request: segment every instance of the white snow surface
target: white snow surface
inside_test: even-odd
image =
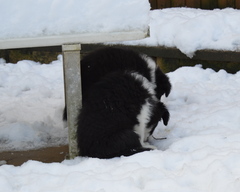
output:
[[[154,133],[154,138],[168,138],[164,140],[149,139],[151,143],[159,149],[141,153],[128,157],[124,157],[102,160],[95,158],[78,157],[73,160],[66,160],[61,163],[43,163],[36,161],[28,161],[18,168],[8,164],[0,166],[0,182],[1,190],[6,192],[47,191],[57,192],[66,191],[102,192],[123,191],[130,191],[135,192],[144,191],[211,192],[238,192],[240,187],[240,73],[230,74],[223,70],[216,72],[210,69],[202,69],[200,65],[193,67],[183,67],[167,74],[172,84],[172,91],[168,98],[163,98],[163,102],[167,105],[171,115],[169,126],[164,126],[160,121]],[[61,55],[57,60],[47,65],[29,61],[20,61],[16,64],[7,63],[1,58],[0,63],[0,142],[1,150],[26,149],[67,143],[67,131],[62,124],[61,115],[64,104],[62,64]],[[1,162],[5,163],[3,158]]]
[[[148,29],[150,5],[148,0],[101,0],[101,2],[98,0],[34,0],[35,1],[29,0],[10,0],[6,1],[0,0],[0,19],[1,23],[0,32],[0,39],[24,38],[35,37],[61,35],[86,33],[119,32],[126,32],[136,30],[146,31]]]
[[[61,163],[43,163],[36,161],[29,161],[18,167],[7,165],[0,166],[0,181],[1,191],[7,192],[46,191],[56,192],[67,191],[99,192],[126,191],[137,192],[141,191],[154,192],[227,192],[238,192],[240,187],[240,73],[230,74],[223,70],[216,72],[210,69],[202,69],[200,65],[193,67],[183,67],[167,74],[172,84],[172,91],[168,98],[163,98],[163,102],[167,105],[171,116],[168,126],[164,126],[160,121],[154,133],[155,138],[168,138],[163,140],[150,139],[151,143],[159,149],[141,153],[128,157],[123,157],[106,160],[91,158],[78,157],[73,160],[66,160]],[[67,130],[63,125],[61,119],[62,110],[64,105],[62,59],[60,55],[57,60],[47,65],[29,61],[20,61],[16,64],[7,63],[0,58],[0,150],[18,150],[63,144],[67,144]],[[205,48],[239,50],[240,39],[239,34],[239,10],[230,9],[207,11],[197,9],[179,8],[151,11],[150,25],[151,37],[141,41],[129,42],[137,44],[175,46],[191,57],[196,50]],[[1,2],[0,10],[1,18],[14,18],[10,20],[1,19],[1,34],[11,37],[16,33],[19,37],[23,36],[22,30],[28,29],[30,36],[34,36],[38,33],[33,30],[34,26],[44,27],[41,22],[22,23],[22,28],[14,28],[10,33],[5,30],[9,22],[15,22],[19,18],[31,19],[30,17],[37,19],[39,12],[37,8],[45,12],[47,22],[52,24],[42,32],[46,33],[59,32],[59,28],[64,27],[52,22],[47,16],[50,12],[57,17],[65,13],[65,8],[50,9],[54,2],[57,6],[59,1],[47,1],[50,5],[44,10],[41,3],[46,1],[22,1],[10,0]],[[66,24],[67,34],[70,25],[76,27],[76,22],[70,19]],[[23,12],[26,5],[32,5],[27,14]],[[113,2],[106,0],[94,6],[99,6]],[[65,7],[75,5],[76,1],[68,1]],[[100,17],[99,9],[95,9],[95,19]],[[117,5],[127,1],[114,1]],[[131,13],[123,11],[127,18]],[[0,156],[0,164],[6,163]],[[110,28],[111,20],[106,26]],[[71,28],[71,33],[76,31]]]
[[[190,8],[167,8],[169,9],[154,10],[150,12],[150,37],[141,40],[126,42],[123,44],[137,45],[158,46],[175,47],[188,56],[192,57],[197,50],[208,49],[221,50],[240,51],[240,10],[230,8],[222,9],[209,10],[205,10]]]
[[[141,30],[146,31],[149,26],[150,32],[150,36],[142,40],[129,41],[120,43],[134,45],[158,46],[175,47],[191,58],[197,50],[208,49],[221,50],[240,51],[240,10],[231,8],[210,10],[205,10],[190,8],[171,8],[155,10],[150,11],[150,3],[146,0],[101,0],[100,4],[98,0],[68,0],[67,3],[63,0],[22,0],[20,4],[18,0],[0,1],[0,19],[1,23],[0,32],[0,39],[24,38],[44,36],[64,35],[84,33],[102,33],[137,30]]]
[[[38,63],[31,61],[20,61],[16,64],[6,63],[0,60],[0,139],[0,151],[7,150],[16,150],[37,148],[52,145],[67,144],[67,138],[66,140],[67,131],[64,127],[61,118],[62,111],[64,100],[63,69],[62,68],[62,56],[59,56],[59,60],[55,61],[48,65]]]

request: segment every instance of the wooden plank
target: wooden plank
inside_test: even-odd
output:
[[[218,7],[221,8],[231,7],[235,8],[235,0],[218,0]]]
[[[67,106],[68,127],[69,149],[69,156],[71,160],[77,156],[78,156],[77,135],[77,130],[76,121],[78,114],[80,108],[81,110],[82,104],[82,99],[81,78],[80,56],[80,52],[81,46],[80,44],[67,44],[69,45],[64,45],[62,46],[63,54],[64,71],[65,89],[65,95]]]
[[[126,32],[122,32],[102,33],[93,33],[79,34],[67,35],[51,36],[47,36],[31,38],[8,39],[0,39],[0,49],[5,49],[24,48],[37,47],[56,46],[65,44],[78,43],[91,43],[110,42],[121,41],[134,40],[141,39],[145,38],[148,34],[148,31],[130,31]]]
[[[185,2],[187,7],[196,8],[200,8],[201,4],[201,0],[186,0],[186,2]]]
[[[201,0],[201,8],[204,9],[213,9],[218,7],[218,1],[216,0]]]
[[[171,0],[171,7],[184,7],[185,5],[185,0]]]
[[[240,0],[235,0],[235,8],[240,9]]]
[[[169,0],[157,0],[157,5],[158,9],[167,8],[171,7],[171,1]]]
[[[29,160],[34,160],[44,162],[44,163],[61,162],[65,159],[68,154],[68,146],[63,146],[51,147],[36,149],[31,150],[15,151],[8,151],[0,152],[0,155],[1,159],[4,159],[8,165],[20,166],[21,165]]]
[[[149,0],[149,2],[152,10],[153,9],[157,9],[157,0]]]

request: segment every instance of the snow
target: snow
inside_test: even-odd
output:
[[[16,64],[7,64],[2,60],[0,63],[0,106],[1,106],[0,113],[0,151],[7,150],[11,150],[30,149],[52,145],[67,144],[66,133],[67,135],[67,129],[65,129],[61,120],[62,109],[64,101],[63,79],[62,58],[60,55],[59,60],[55,61],[48,65],[41,65],[38,63],[31,61],[20,61]]]
[[[240,27],[239,23],[240,19],[240,10],[229,8],[224,9],[206,10],[197,9],[189,8],[167,8],[169,9],[154,10],[150,12],[150,37],[142,40],[132,41],[128,42],[124,42],[124,44],[137,45],[158,46],[175,47],[188,56],[192,57],[197,50],[207,49],[222,50],[240,51]]]
[[[124,44],[136,45],[157,46],[175,47],[191,58],[197,50],[208,49],[221,50],[240,51],[240,10],[229,8],[224,9],[206,10],[187,8],[170,8],[150,11],[150,6],[148,0],[123,0],[119,1],[107,0],[102,0],[100,4],[98,0],[71,0],[67,3],[63,0],[24,0],[19,4],[19,0],[8,0],[1,4],[0,11],[1,24],[0,31],[0,40],[15,38],[23,38],[60,35],[111,32],[123,32],[135,30],[141,30],[146,31],[149,24],[150,32],[150,37],[141,40],[122,42]]]
[[[130,191],[134,192],[143,191],[198,191],[205,192],[212,191],[223,192],[227,191],[236,192],[240,189],[240,100],[239,96],[240,88],[240,73],[230,74],[223,70],[216,72],[211,69],[202,69],[200,64],[194,67],[183,67],[167,74],[172,84],[172,91],[168,98],[162,98],[169,110],[171,115],[170,121],[167,127],[160,122],[154,133],[155,139],[167,137],[162,140],[149,139],[151,143],[159,149],[126,157],[115,158],[108,160],[102,160],[95,158],[78,157],[72,160],[66,160],[61,163],[43,163],[31,160],[19,167],[8,165],[0,165],[0,181],[1,189],[6,192],[17,191],[107,191]],[[29,61],[20,61],[16,64],[7,63],[2,59],[0,63],[0,141],[1,150],[26,149],[67,143],[67,131],[62,124],[61,113],[64,106],[62,66],[62,58],[60,55],[57,60],[47,65]]]
[[[168,97],[163,99],[171,115],[169,126],[164,126],[160,121],[153,135],[157,139],[150,138],[151,143],[159,149],[141,153],[128,157],[123,157],[104,160],[93,158],[78,157],[72,160],[66,160],[61,163],[43,163],[31,160],[18,167],[7,165],[0,165],[0,182],[1,190],[6,192],[47,191],[57,192],[66,191],[102,192],[123,191],[130,191],[135,192],[144,191],[211,192],[238,192],[240,187],[240,81],[240,72],[231,75],[224,70],[216,72],[210,69],[202,69],[200,64],[194,67],[183,67],[167,74],[172,84],[172,91]],[[42,64],[31,61],[20,61],[16,64],[6,63],[4,59],[0,59],[0,151],[28,149],[63,144],[67,144],[67,130],[62,123],[61,116],[64,103],[62,58],[60,55],[57,60],[49,64]],[[173,46],[190,56],[197,50],[208,48],[217,49],[239,50],[240,39],[239,10],[229,9],[208,11],[204,10],[184,8],[175,8],[150,11],[151,22],[150,20],[151,37],[141,41],[127,42],[138,44]],[[0,18],[9,18],[9,21],[1,20],[0,34],[7,38],[18,36],[23,37],[27,31],[29,36],[39,35],[37,31],[33,30],[39,28],[44,34],[76,32],[74,28],[78,22],[69,17],[62,26],[57,23],[53,23],[48,17],[50,13],[57,18],[66,15],[77,16],[66,11],[68,6],[73,7],[77,1],[68,1],[65,7],[61,9],[58,3],[63,1],[48,1],[49,5],[43,8],[43,1],[23,1],[19,4],[16,0],[8,0],[1,4]],[[113,6],[110,11],[116,11],[116,15],[123,13],[126,18],[133,14],[131,11],[117,12],[113,4],[121,7],[121,2],[126,3],[130,0],[112,2],[104,0],[105,5],[111,4]],[[96,12],[89,12],[89,17],[93,15],[96,21],[104,11],[95,7],[100,6],[93,3]],[[7,24],[16,22],[17,18],[25,18],[27,22],[21,22],[21,27]],[[44,23],[36,22],[40,12],[45,14]],[[109,29],[113,27],[111,21],[101,24]],[[22,11],[26,5],[32,6],[27,13]],[[0,156],[0,164],[6,163]],[[83,1],[84,5],[93,0]],[[137,2],[141,5],[142,0],[130,2]],[[86,27],[86,32],[91,29]],[[8,32],[9,27],[13,27]]]
[[[150,3],[146,0],[123,0],[119,1],[107,0],[101,0],[100,4],[98,0],[68,0],[68,3],[64,0],[22,0],[20,4],[18,0],[10,0],[1,3],[0,12],[1,23],[0,34],[0,39],[23,38],[60,35],[89,33],[112,32],[123,32],[135,30],[139,30],[146,31],[148,27],[149,19]]]

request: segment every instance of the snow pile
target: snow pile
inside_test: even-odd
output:
[[[7,64],[2,60],[0,63],[0,151],[18,149],[28,149],[32,148],[63,144],[67,144],[67,129],[63,128],[61,117],[64,100],[62,59],[59,55],[59,60],[55,61],[48,65],[41,65],[38,63],[31,61],[20,61],[16,64]]]
[[[240,10],[236,10],[231,8],[227,8],[222,10],[218,9],[212,10],[205,10],[189,8],[167,8],[169,9],[155,10],[151,11],[150,16],[150,37],[143,40],[132,41],[128,42],[124,42],[124,44],[131,44],[138,45],[157,46],[176,47],[188,56],[191,57],[193,56],[195,51],[203,49],[229,50],[234,51],[240,51],[240,27],[239,23],[240,19]]]
[[[240,95],[240,72],[231,75],[222,70],[216,72],[210,69],[203,70],[200,65],[193,67],[183,67],[173,72],[167,74],[173,86],[172,91],[168,98],[163,98],[171,114],[170,124],[166,127],[160,122],[154,133],[155,138],[168,138],[164,140],[150,140],[159,150],[141,153],[128,157],[123,157],[106,160],[78,157],[73,160],[66,160],[61,163],[54,163],[46,164],[35,161],[29,161],[19,167],[8,165],[0,165],[0,183],[2,191],[54,191],[58,192],[65,191],[107,191],[130,191],[134,192],[145,191],[197,191],[206,192],[210,191],[223,192],[227,191],[238,192],[240,185]],[[19,61],[17,65],[0,61],[0,142],[1,150],[12,149],[26,149],[30,147],[36,148],[44,145],[67,144],[67,131],[63,127],[61,120],[61,114],[64,104],[62,70],[62,61],[60,56],[57,60],[48,65],[43,65],[30,61]]]
[[[136,41],[122,42],[123,44],[138,45],[157,46],[176,47],[191,58],[196,50],[208,49],[240,51],[240,10],[229,8],[224,9],[206,10],[187,8],[172,8],[150,11],[150,3],[146,0],[123,0],[119,1],[107,0],[102,0],[100,4],[98,0],[73,0],[69,1],[59,0],[35,0],[37,1],[26,0],[22,0],[20,4],[18,0],[12,0],[1,3],[0,12],[0,18],[9,18],[1,20],[0,39],[22,38],[42,36],[61,35],[83,33],[90,33],[113,32],[137,30],[146,31],[150,26],[150,37]]]
[[[100,4],[98,0],[70,0],[66,2],[65,0],[23,0],[20,2],[17,0],[12,0],[1,3],[0,12],[1,23],[0,34],[0,39],[5,39],[44,36],[59,35],[69,34],[86,33],[113,32],[139,30],[145,31],[148,29],[150,5],[147,0],[123,0],[119,1],[107,0],[101,0]]]
[[[150,3],[146,0],[124,0],[118,1],[104,0],[100,3],[96,0],[72,0],[67,2],[63,0],[35,0],[37,1],[26,0],[22,0],[20,4],[18,0],[12,0],[1,3],[0,12],[0,18],[9,18],[1,20],[0,39],[22,38],[42,36],[61,35],[83,33],[116,32],[121,31],[141,30],[146,31],[149,24],[150,30],[150,37],[141,40],[126,42],[122,43],[138,45],[176,47],[191,58],[196,50],[207,49],[240,51],[240,11],[232,8],[209,10],[205,10],[189,8],[172,8],[150,11]]]
[[[115,158],[110,160],[104,160],[88,158],[77,158],[73,160],[67,160],[61,163],[56,163],[46,164],[35,161],[29,161],[20,167],[16,167],[8,165],[4,165],[0,167],[0,178],[1,190],[9,192],[17,191],[21,192],[30,191],[72,192],[79,191],[96,192],[129,191],[133,192],[148,191],[167,191],[190,192],[196,191],[201,192],[224,192],[228,191],[235,192],[239,192],[240,182],[240,163],[239,145],[231,150],[226,148],[220,149],[205,146],[204,148],[195,150],[191,152],[187,152],[183,149],[179,150],[173,148],[166,151],[154,151],[141,153],[130,157]]]

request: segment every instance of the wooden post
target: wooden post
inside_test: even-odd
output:
[[[63,46],[62,44],[63,58],[64,75],[65,85],[65,98],[67,106],[68,129],[69,149],[69,156],[71,160],[77,156],[78,156],[77,137],[77,130],[76,121],[79,109],[82,107],[82,100],[81,79],[80,54],[81,46],[80,44],[64,44]]]

